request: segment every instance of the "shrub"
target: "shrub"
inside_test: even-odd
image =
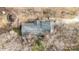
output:
[[[42,40],[39,39],[37,40],[36,41],[32,48],[33,51],[43,51],[44,49],[44,47],[42,43]]]
[[[13,29],[17,34],[21,36],[21,28],[19,27],[17,28],[13,28]]]

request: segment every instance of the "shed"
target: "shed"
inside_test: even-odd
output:
[[[23,23],[21,28],[22,36],[24,37],[30,33],[34,34],[35,35],[42,35],[46,32],[50,32],[49,33],[54,30],[54,25],[56,24],[52,21],[48,20],[44,21],[42,20],[39,20],[35,21]]]

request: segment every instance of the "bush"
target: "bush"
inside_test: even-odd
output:
[[[13,28],[13,29],[17,34],[21,36],[21,28],[19,27],[17,28]]]
[[[42,40],[39,39],[37,40],[36,41],[32,48],[33,51],[43,51],[44,49],[44,47],[42,43]]]

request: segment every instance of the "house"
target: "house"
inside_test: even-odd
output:
[[[30,32],[31,33],[35,35],[42,35],[46,32],[50,32],[49,33],[53,32],[55,23],[52,21],[48,20],[42,21],[44,20],[36,20],[38,21],[26,22],[28,23],[23,23],[21,27],[22,37],[26,37],[26,34],[27,36]]]

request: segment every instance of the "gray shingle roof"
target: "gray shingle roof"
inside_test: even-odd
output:
[[[51,22],[52,24],[53,26],[54,25],[54,22],[48,21],[32,21],[34,22],[24,23],[22,25],[21,31],[23,36],[24,36],[30,33],[37,35],[39,35],[40,33],[40,35],[46,32],[50,32],[51,31]],[[54,26],[52,28],[53,30]]]

